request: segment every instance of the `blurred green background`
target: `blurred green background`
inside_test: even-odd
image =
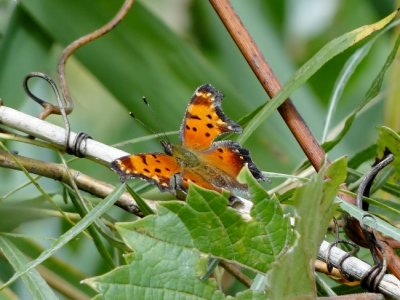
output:
[[[231,119],[238,120],[266,101],[267,97],[208,2],[197,0],[149,0],[136,2],[127,16],[115,30],[81,49],[67,62],[67,77],[76,108],[70,118],[73,130],[87,132],[95,139],[109,145],[155,132],[178,130],[188,101],[195,89],[203,83],[210,83],[225,94],[223,109]],[[22,80],[29,71],[42,71],[56,78],[56,65],[62,49],[73,40],[99,27],[114,15],[123,1],[53,0],[0,0],[0,96],[6,105],[32,115],[38,115],[40,108],[26,96],[22,88]],[[282,83],[297,69],[330,40],[362,25],[373,23],[390,13],[395,7],[395,1],[319,0],[295,0],[247,1],[233,0],[232,4]],[[0,231],[30,234],[35,241],[44,246],[49,244],[48,237],[56,237],[68,226],[58,218],[50,218],[41,212],[37,215],[27,211],[27,216],[11,222],[9,209],[15,214],[21,213],[21,207],[47,207],[37,190],[29,185],[4,199],[5,195],[27,181],[23,173],[0,169],[0,215]],[[276,112],[253,135],[244,146],[250,150],[254,160],[260,169],[271,172],[290,173],[306,158],[279,116]],[[353,47],[327,64],[291,98],[317,139],[321,138],[328,103],[335,82],[347,59],[357,49]],[[333,126],[340,122],[360,102],[383,63],[392,45],[391,33],[378,40],[350,79],[334,115]],[[330,154],[331,159],[344,155],[353,155],[376,140],[375,126],[387,123],[384,112],[387,101],[384,95],[359,118],[345,139]],[[83,273],[82,277],[95,275],[106,268],[89,240],[82,238],[60,252],[60,258]],[[102,180],[114,183],[118,182],[117,176],[103,166],[80,159],[71,163],[71,167]],[[23,155],[47,161],[60,161],[57,155],[45,149],[8,142],[7,146]],[[162,151],[158,139],[148,142],[136,143],[123,147],[128,152]],[[31,80],[30,85],[35,94],[47,99],[54,99],[48,86],[40,80]],[[62,204],[60,185],[52,180],[40,179],[40,184]],[[0,279],[5,280],[12,274],[3,261],[0,270]],[[118,219],[133,219],[117,209],[111,213]],[[145,128],[129,116],[130,110],[145,124]],[[62,125],[60,117],[52,116],[47,120]],[[149,102],[151,110],[141,100],[144,95]],[[277,185],[279,181],[274,179],[266,188]],[[172,136],[170,140],[177,141],[177,136]]]

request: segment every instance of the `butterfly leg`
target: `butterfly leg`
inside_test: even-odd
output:
[[[175,191],[175,196],[180,200],[185,200],[187,195],[187,189],[184,184],[182,177],[180,173],[175,173],[170,179],[170,185]]]
[[[228,199],[228,206],[233,207],[234,207],[238,204],[241,204],[242,202],[239,198],[231,194]]]

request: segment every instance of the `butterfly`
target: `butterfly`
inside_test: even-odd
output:
[[[188,105],[180,130],[181,145],[173,145],[165,141],[161,142],[165,153],[143,153],[130,155],[118,158],[111,163],[111,167],[120,177],[124,181],[131,178],[140,178],[156,185],[160,190],[173,192],[179,189],[186,192],[190,183],[194,183],[204,188],[220,192],[224,189],[234,194],[247,192],[247,185],[238,182],[236,178],[241,169],[246,165],[254,177],[259,180],[265,179],[262,173],[252,161],[249,151],[241,147],[239,143],[227,140],[219,141],[214,141],[219,135],[227,133],[241,133],[242,129],[240,125],[231,120],[223,113],[221,105],[223,94],[210,85],[206,84],[196,89]]]

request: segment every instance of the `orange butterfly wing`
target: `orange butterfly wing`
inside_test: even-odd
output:
[[[184,147],[195,150],[205,150],[209,148],[216,137],[222,133],[231,132],[241,133],[241,127],[236,123],[226,117],[221,108],[221,102],[224,95],[208,84],[206,84],[199,87],[195,92],[187,108],[180,132],[182,142]]]
[[[204,188],[212,190],[221,191],[219,190],[222,190],[217,188],[199,174],[190,170],[186,169],[182,172],[181,176],[183,181],[184,188],[187,189],[190,183],[194,183]]]
[[[126,180],[130,178],[141,178],[156,184],[162,191],[174,189],[170,184],[170,180],[175,174],[179,173],[181,169],[175,158],[163,153],[151,153],[147,154],[138,154],[121,157],[111,163],[111,168],[119,174],[122,180]]]
[[[202,160],[204,162],[208,165],[216,167],[235,180],[239,173],[246,164],[253,176],[257,179],[263,179],[264,177],[261,172],[255,165],[251,159],[249,151],[241,147],[239,143],[231,141],[220,141],[212,144],[211,148],[205,151],[198,153]]]

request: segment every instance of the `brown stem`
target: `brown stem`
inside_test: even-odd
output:
[[[228,272],[238,280],[245,285],[245,286],[250,287],[252,283],[252,280],[240,271],[236,266],[225,261],[221,260],[219,264],[221,266]]]
[[[40,274],[50,286],[68,299],[83,300],[88,300],[91,298],[85,294],[67,281],[56,273],[49,269],[41,265],[36,267]]]
[[[70,178],[64,166],[61,164],[52,163],[33,159],[22,156],[9,153],[5,151],[0,151],[0,166],[17,170],[21,170],[22,165],[28,172],[50,178],[64,183],[70,185],[71,183]],[[110,194],[114,190],[114,186],[86,175],[79,171],[70,169],[70,174],[74,179],[79,189],[83,190],[100,198],[104,198]],[[116,205],[130,213],[142,216],[135,202],[128,193],[124,193],[121,197],[115,204]],[[146,202],[154,209],[155,205],[151,200]]]
[[[278,93],[282,86],[275,75],[259,49],[236,13],[228,0],[209,0],[234,41],[242,53],[251,68],[268,95],[272,98]],[[289,98],[278,108],[279,112],[311,163],[318,172],[325,158],[325,152],[319,144]]]

